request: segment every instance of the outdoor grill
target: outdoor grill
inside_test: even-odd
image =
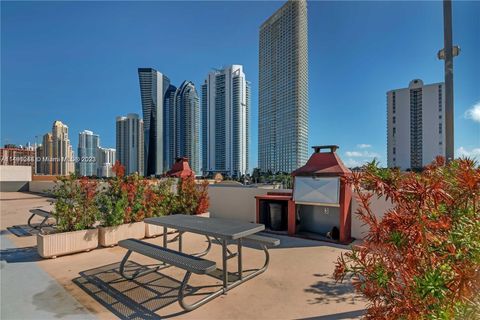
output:
[[[336,153],[338,146],[334,145],[329,145],[325,146],[313,146],[314,152],[310,158],[304,166],[292,172],[293,180],[293,200],[295,204],[295,213],[298,224],[296,232],[314,238],[337,241],[344,243],[348,243],[351,238],[351,218],[350,211],[351,193],[351,188],[347,187],[345,182],[342,178],[351,174],[351,171],[345,167],[343,163]],[[324,149],[330,149],[326,152],[320,152]]]
[[[347,243],[351,242],[351,221],[350,206],[352,195],[351,188],[347,187],[345,182],[342,178],[351,174],[350,170],[346,168],[336,153],[338,146],[334,145],[326,146],[313,146],[314,152],[305,165],[292,172],[293,182],[293,192],[269,192],[264,195],[256,196],[257,214],[257,222],[265,224],[267,231],[278,233],[287,233],[292,236],[296,235],[315,239]],[[320,152],[326,148],[328,152]]]

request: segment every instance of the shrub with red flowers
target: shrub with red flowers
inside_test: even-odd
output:
[[[55,207],[53,213],[57,223],[55,228],[60,232],[65,232],[81,230],[92,228],[95,222],[98,211],[96,203],[97,189],[98,185],[96,180],[90,179],[86,177],[78,178],[74,173],[71,176],[59,177],[53,189],[53,194],[56,198]]]
[[[173,183],[173,179],[169,178],[165,179],[156,180],[152,181],[151,188],[148,188],[148,191],[146,195],[147,202],[149,202],[153,207],[151,211],[151,216],[162,216],[170,214],[174,211],[177,205],[177,201],[176,196],[172,189]]]
[[[405,173],[392,169],[380,169],[374,161],[366,166],[364,172],[354,174],[348,180],[355,190],[360,206],[357,215],[370,229],[362,244],[354,247],[338,259],[334,275],[338,282],[351,277],[355,289],[366,297],[369,303],[365,317],[371,319],[479,319],[480,311],[480,169],[473,160],[459,159],[446,164],[443,158],[439,158],[420,173]],[[379,220],[369,205],[371,197],[382,197],[392,200],[394,207],[386,212],[383,218]]]
[[[108,186],[104,188],[98,198],[99,214],[99,219],[103,226],[114,226],[122,224],[143,221],[144,218],[152,216],[157,202],[157,198],[155,193],[148,181],[137,174],[126,176],[124,167],[117,161],[113,168],[116,176],[108,181]]]
[[[198,186],[193,175],[188,177],[180,179],[177,190],[176,205],[172,213],[175,214],[199,214],[204,213],[208,211],[209,204],[208,189],[208,181],[205,181]]]

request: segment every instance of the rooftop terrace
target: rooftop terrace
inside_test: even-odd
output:
[[[29,193],[1,193],[1,319],[46,319],[51,318],[74,319],[150,318],[213,319],[352,319],[362,316],[365,302],[353,293],[353,288],[348,284],[335,283],[331,276],[333,272],[335,260],[346,247],[323,242],[283,236],[278,236],[281,240],[281,245],[270,250],[271,258],[270,266],[266,272],[191,312],[184,312],[176,302],[178,288],[185,272],[173,267],[140,277],[133,281],[123,280],[117,272],[119,263],[125,253],[125,249],[119,247],[99,248],[92,251],[50,259],[42,259],[37,253],[35,236],[17,236],[6,229],[15,225],[25,225],[29,215],[28,210],[37,207],[49,208],[48,198]],[[190,284],[198,290],[194,293],[200,298],[202,294],[216,290],[222,284],[209,277],[193,276]],[[205,237],[186,233],[183,245],[185,252],[199,252],[205,248]],[[263,256],[261,251],[246,247],[243,254],[247,257],[244,268],[249,269],[262,264]],[[153,264],[154,260],[133,253],[132,264]],[[221,246],[214,246],[207,259],[221,261]],[[161,244],[160,238],[153,238],[146,241]]]

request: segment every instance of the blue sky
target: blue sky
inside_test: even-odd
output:
[[[204,1],[186,2],[1,2],[1,144],[8,143],[24,144],[49,131],[54,120],[61,120],[69,126],[73,146],[76,151],[79,132],[87,128],[99,134],[102,146],[115,148],[115,116],[133,112],[141,114],[140,98],[137,74],[137,67],[153,67],[164,73],[178,86],[184,80],[191,80],[199,87],[211,68],[232,64],[243,64],[247,78],[252,84],[251,132],[250,161],[252,168],[257,162],[258,58],[258,28],[283,2],[274,1],[262,2]],[[426,83],[443,82],[443,63],[436,58],[437,51],[443,47],[442,2],[340,2],[312,1],[308,3],[309,29],[309,145],[338,144],[344,162],[352,166],[376,156],[386,166],[386,91],[406,87],[411,79],[420,78]],[[458,155],[480,155],[480,104],[474,113],[468,111],[480,102],[480,39],[480,2],[454,1],[454,42],[462,47],[461,55],[455,59],[455,145]]]

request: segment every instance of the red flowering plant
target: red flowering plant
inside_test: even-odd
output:
[[[204,181],[202,184],[198,185],[195,181],[195,177],[192,175],[187,177],[179,179],[179,183],[177,189],[177,196],[176,205],[172,213],[177,214],[199,214],[204,213],[208,211],[209,204],[208,189],[208,181]]]
[[[151,204],[152,208],[149,213],[152,216],[160,216],[167,215],[173,212],[177,206],[177,201],[176,196],[172,189],[173,184],[173,180],[169,178],[164,178],[160,180],[154,180],[150,186],[147,193],[147,201]]]
[[[354,187],[360,207],[356,214],[370,228],[361,246],[354,246],[337,260],[334,276],[338,282],[351,277],[355,289],[366,297],[368,304],[366,319],[480,319],[480,169],[474,161],[467,159],[459,159],[446,164],[442,158],[438,158],[420,173],[403,173],[394,169],[380,169],[375,161],[364,167],[364,172],[356,173],[346,180]],[[370,198],[383,196],[393,202],[393,208],[387,211],[381,220],[370,207]]]
[[[117,161],[113,168],[115,175],[113,179],[108,180],[108,184],[98,198],[99,214],[99,219],[103,226],[114,226],[122,224],[143,221],[144,218],[152,216],[157,202],[156,195],[148,181],[137,174],[126,176],[124,167]]]
[[[53,214],[56,220],[56,229],[60,232],[65,232],[81,230],[92,228],[95,222],[98,211],[96,203],[97,191],[98,185],[96,180],[85,177],[78,178],[74,173],[69,176],[58,177],[52,192],[56,200]]]

